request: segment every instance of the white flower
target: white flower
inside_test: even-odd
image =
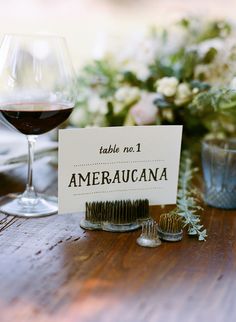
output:
[[[143,81],[147,80],[151,73],[149,66],[154,62],[157,55],[159,46],[158,45],[157,38],[153,36],[145,37],[147,36],[138,34],[138,38],[136,34],[134,39],[129,40],[127,44],[123,44],[122,50],[118,50],[116,54],[117,62],[120,67],[122,71],[129,71],[135,74],[135,75],[139,80]]]
[[[125,71],[129,71],[133,73],[138,79],[142,81],[146,81],[150,75],[151,73],[151,72],[147,64],[143,62],[137,61],[134,59],[135,60],[131,60],[125,64],[123,70]]]
[[[162,94],[167,97],[171,97],[175,95],[176,93],[177,87],[179,82],[177,78],[173,77],[163,77],[162,79],[158,80],[157,85],[157,92]]]
[[[126,104],[128,104],[137,100],[140,98],[140,90],[136,87],[122,86],[124,87],[120,87],[116,92],[114,96],[115,96],[115,98],[118,102],[122,102]]]
[[[112,102],[113,106],[113,110],[114,114],[118,114],[123,110],[124,106],[125,105],[120,102],[114,101]]]
[[[121,65],[123,65],[130,62],[138,62],[143,64],[144,65],[148,65],[152,63],[157,55],[160,44],[158,44],[158,39],[155,37],[151,36],[147,37],[145,34],[141,35],[136,33],[134,37],[130,39],[128,39],[126,45],[124,42],[122,50],[118,51],[116,54],[118,61]]]
[[[187,83],[182,83],[177,86],[176,96],[174,102],[177,106],[183,105],[183,104],[187,103],[190,99],[192,95],[191,89]]]
[[[115,100],[113,101],[114,113],[116,114],[120,113],[125,106],[134,103],[140,99],[140,89],[136,87],[122,86],[116,92],[114,96]]]
[[[228,86],[234,76],[234,71],[236,70],[236,66],[235,53],[236,55],[235,46],[235,42],[234,37],[230,37],[222,42],[223,46],[220,49],[220,44],[222,40],[219,41],[219,46],[214,45],[214,43],[210,43],[212,48],[213,47],[217,49],[217,53],[212,62],[208,64],[200,64],[195,67],[194,74],[194,79],[200,79],[214,86],[220,87],[224,86]],[[209,46],[209,41],[208,44]]]
[[[186,42],[189,35],[187,31],[182,28],[179,28],[179,26],[173,25],[174,26],[169,26],[164,45],[163,44],[163,39],[160,40],[159,48],[158,52],[165,56],[172,54],[178,51],[180,49],[179,48],[183,47]]]
[[[132,67],[129,69],[135,73],[137,78],[142,81],[146,81],[150,75],[151,73],[149,68],[146,64],[139,62],[133,62]]]
[[[81,108],[75,108],[72,113],[70,117],[70,123],[73,125],[77,126],[81,124],[86,123],[86,120],[87,116],[85,110]]]
[[[102,127],[105,126],[106,122],[106,117],[105,119],[104,115],[100,114],[96,114],[93,119],[92,124],[94,126]]]
[[[194,78],[199,79],[199,78],[205,80],[206,80],[210,79],[211,75],[211,64],[208,65],[204,64],[200,64],[196,66],[194,72]]]
[[[233,78],[230,83],[229,88],[233,90],[236,90],[236,77],[233,77]]]
[[[156,39],[155,39],[151,37],[148,39],[143,39],[141,43],[139,44],[136,52],[136,56],[138,60],[139,61],[148,64],[152,63],[155,59],[157,54],[158,47]]]
[[[194,87],[192,91],[192,92],[194,95],[199,93],[199,89],[200,88]]]
[[[214,132],[212,133],[213,132],[209,133],[207,135],[206,134],[204,138],[205,140],[216,139],[223,139],[225,138],[225,134],[221,132]]]
[[[92,113],[97,113],[106,114],[108,110],[107,106],[107,102],[96,95],[97,96],[92,96],[88,101],[88,111]]]
[[[133,117],[137,125],[146,125],[155,123],[157,116],[158,112],[158,108],[153,104],[154,99],[156,98],[156,94],[152,93],[150,93],[142,92],[141,98],[139,102],[133,106],[131,110],[131,114]]]
[[[170,122],[173,122],[174,121],[174,117],[173,110],[169,108],[165,108],[164,110],[163,108],[162,114],[162,118]]]
[[[205,57],[203,56],[212,48],[216,49],[218,51],[222,50],[224,47],[224,41],[222,39],[218,38],[211,38],[213,39],[206,40],[200,43],[197,47],[198,52],[201,57]]]

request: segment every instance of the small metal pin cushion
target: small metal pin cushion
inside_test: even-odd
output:
[[[148,221],[142,223],[142,232],[140,236],[139,236],[137,240],[137,244],[144,247],[156,247],[162,244],[158,236],[157,229],[157,224],[156,222],[152,220],[148,220]]]
[[[182,240],[183,236],[183,221],[181,217],[174,211],[171,211],[173,212],[161,214],[158,227],[157,228],[159,237],[163,240],[165,241],[174,242]]]

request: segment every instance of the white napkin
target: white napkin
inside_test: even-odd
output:
[[[2,129],[0,131],[0,172],[7,171],[14,168],[19,166],[27,162],[28,151],[28,147],[27,143],[26,136],[20,133]],[[37,140],[35,147],[35,160],[46,156],[48,157],[51,153],[56,151],[58,146],[57,142],[50,141],[47,135],[40,135]]]

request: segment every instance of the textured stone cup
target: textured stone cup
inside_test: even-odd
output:
[[[202,164],[204,180],[204,199],[207,204],[217,208],[232,209],[236,209],[236,139],[213,139],[211,140],[206,140],[202,142]]]

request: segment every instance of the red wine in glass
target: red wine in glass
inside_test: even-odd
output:
[[[66,120],[72,112],[73,108],[72,106],[60,105],[51,105],[44,103],[27,103],[22,104],[15,104],[10,106],[6,105],[4,106],[0,106],[0,110],[3,116],[7,122],[14,126],[17,130],[26,135],[37,135],[45,133],[55,128]]]

